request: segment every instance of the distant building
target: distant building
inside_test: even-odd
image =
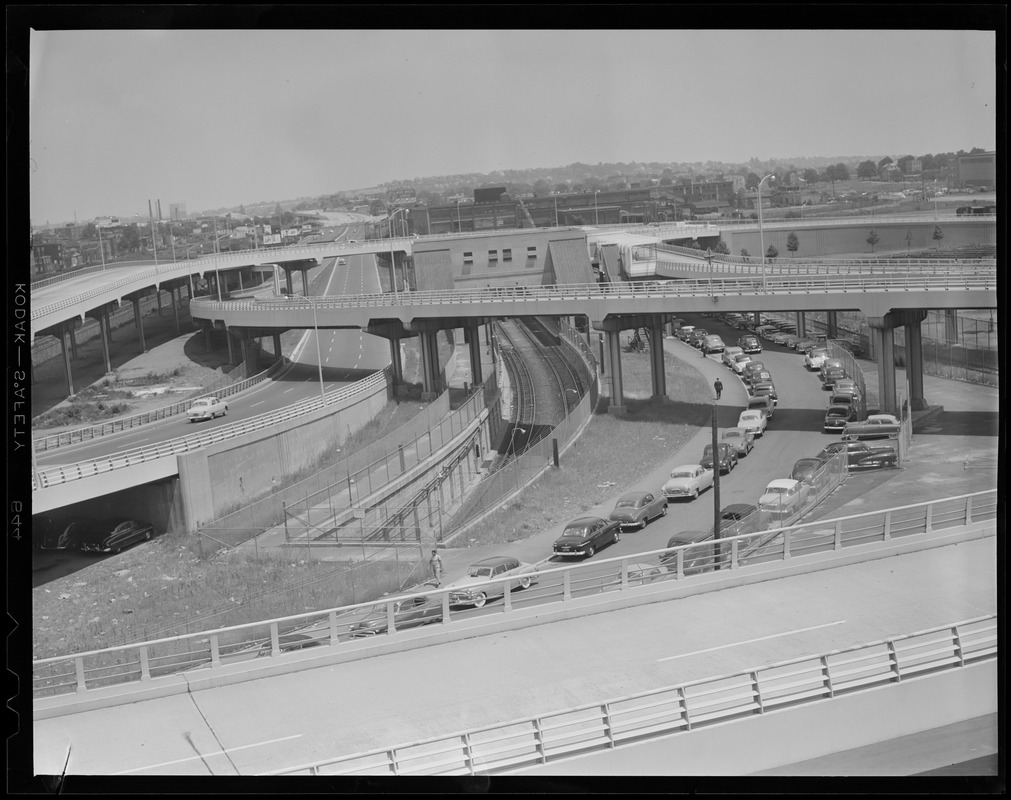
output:
[[[997,164],[996,151],[969,155],[959,155],[957,164],[958,184],[960,188],[979,188],[983,187],[997,189]]]
[[[187,215],[185,203],[169,203],[169,218],[172,220],[178,220],[185,219]]]

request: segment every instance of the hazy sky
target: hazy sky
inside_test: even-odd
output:
[[[30,205],[32,224],[147,212],[147,201],[184,202],[188,211],[293,199],[418,177],[599,162],[740,161],[803,156],[918,155],[979,147],[996,150],[996,43],[993,31],[627,30],[560,31],[318,30],[32,31],[30,43]]]

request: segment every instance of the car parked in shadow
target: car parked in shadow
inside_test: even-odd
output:
[[[136,520],[116,520],[108,522],[97,523],[81,535],[80,542],[81,552],[110,553],[118,553],[130,546],[149,540],[156,534],[154,527],[148,523]]]

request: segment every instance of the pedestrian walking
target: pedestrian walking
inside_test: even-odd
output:
[[[433,549],[430,560],[430,566],[432,575],[436,582],[436,587],[441,586],[441,581],[443,570],[443,564],[440,556],[438,555],[437,550]]]
[[[721,380],[717,378],[714,383],[714,387],[716,394],[716,400],[720,400],[723,387]]]

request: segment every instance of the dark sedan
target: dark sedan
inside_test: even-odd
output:
[[[154,527],[147,523],[134,520],[121,520],[103,524],[99,523],[81,537],[80,544],[80,549],[85,552],[118,553],[128,547],[143,541],[150,540],[155,533]]]
[[[873,447],[862,441],[844,441],[827,445],[819,454],[819,458],[824,461],[841,452],[846,453],[849,471],[866,470],[897,467],[897,451],[891,447]]]
[[[620,526],[618,522],[613,520],[607,520],[596,517],[580,517],[567,524],[562,534],[553,544],[553,551],[555,555],[569,557],[582,555],[591,558],[598,550],[607,545],[619,541],[620,537]]]
[[[646,491],[632,491],[621,496],[609,516],[609,520],[618,522],[621,530],[636,528],[642,530],[651,520],[667,515],[667,500],[663,494],[656,494]]]
[[[439,622],[443,619],[442,606],[438,599],[422,596],[418,596],[395,601],[393,605],[394,630],[399,630]],[[365,619],[353,624],[349,628],[350,638],[366,638],[388,632],[387,604],[382,603],[375,606]]]
[[[738,464],[738,457],[736,448],[728,443],[722,442],[718,444],[718,453],[719,469],[721,474],[727,474]],[[713,469],[713,448],[711,444],[706,445],[701,459],[699,463],[704,469]]]

